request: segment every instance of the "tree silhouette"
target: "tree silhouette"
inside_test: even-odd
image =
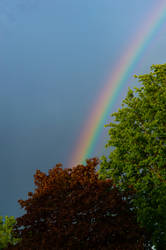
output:
[[[6,249],[13,249],[21,250],[32,249],[36,250],[67,249],[105,249],[122,250],[144,249],[146,241],[145,232],[136,222],[135,216],[131,210],[126,198],[128,194],[119,192],[111,180],[99,180],[98,175],[95,169],[99,162],[97,157],[86,161],[86,166],[79,165],[70,169],[62,169],[62,164],[57,164],[54,168],[50,170],[48,176],[37,169],[34,178],[34,182],[37,187],[33,193],[29,192],[29,199],[25,200],[19,200],[20,206],[26,210],[26,214],[16,219],[16,223],[13,229],[13,234],[18,238],[23,239],[17,245],[13,246],[9,244]]]

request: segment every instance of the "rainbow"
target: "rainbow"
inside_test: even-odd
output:
[[[158,29],[164,21],[166,17],[166,0],[157,1],[157,5],[147,18],[143,25],[133,40],[128,49],[120,60],[120,62],[118,61],[117,65],[114,69],[112,75],[103,89],[98,98],[97,101],[92,108],[91,112],[83,128],[83,131],[76,144],[76,146],[71,158],[69,161],[68,166],[72,167],[74,163],[75,164],[79,164],[84,162],[84,161],[92,151],[96,143],[97,139],[104,127],[104,123],[109,114],[111,107],[115,104],[120,90],[125,83],[129,76],[135,65],[139,60],[143,52],[149,43],[152,39]]]

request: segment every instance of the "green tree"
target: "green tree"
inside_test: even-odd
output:
[[[144,226],[151,236],[151,241],[158,250],[166,249],[166,64],[161,65],[152,65],[150,73],[145,75],[135,76],[141,84],[141,88],[134,88],[134,91],[129,88],[126,98],[123,100],[121,109],[111,115],[116,118],[109,124],[105,126],[109,128],[109,139],[106,148],[111,147],[111,151],[108,159],[104,156],[102,157],[99,171],[99,178],[103,179],[107,178],[111,178],[120,190],[127,190],[133,188],[135,192],[131,199],[132,205],[137,214],[137,220]]]
[[[13,245],[14,245],[20,241],[20,239],[16,238],[13,237],[12,232],[13,226],[15,225],[16,221],[14,217],[15,216],[10,216],[12,217],[5,216],[5,220],[3,223],[3,218],[4,217],[0,216],[0,249],[4,249],[8,244],[9,243]]]

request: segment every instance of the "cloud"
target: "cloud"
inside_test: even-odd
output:
[[[30,11],[36,8],[38,4],[39,0],[0,0],[0,25],[1,27],[8,26],[16,21],[19,16],[19,14],[21,14],[24,12]]]

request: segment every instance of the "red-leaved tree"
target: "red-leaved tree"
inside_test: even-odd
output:
[[[28,192],[29,198],[24,201],[19,199],[20,206],[26,210],[26,214],[16,219],[16,224],[13,229],[13,234],[18,238],[22,238],[21,242],[14,246],[8,245],[7,249],[28,250],[30,249],[39,250],[80,249],[101,249],[124,250],[145,249],[146,238],[144,230],[140,228],[136,221],[135,216],[131,210],[126,198],[128,194],[120,193],[110,180],[99,180],[98,175],[95,169],[99,163],[97,158],[87,160],[86,166],[79,165],[70,169],[62,169],[62,164],[57,164],[54,168],[50,170],[48,175],[37,170],[34,176],[36,188],[34,193]]]

